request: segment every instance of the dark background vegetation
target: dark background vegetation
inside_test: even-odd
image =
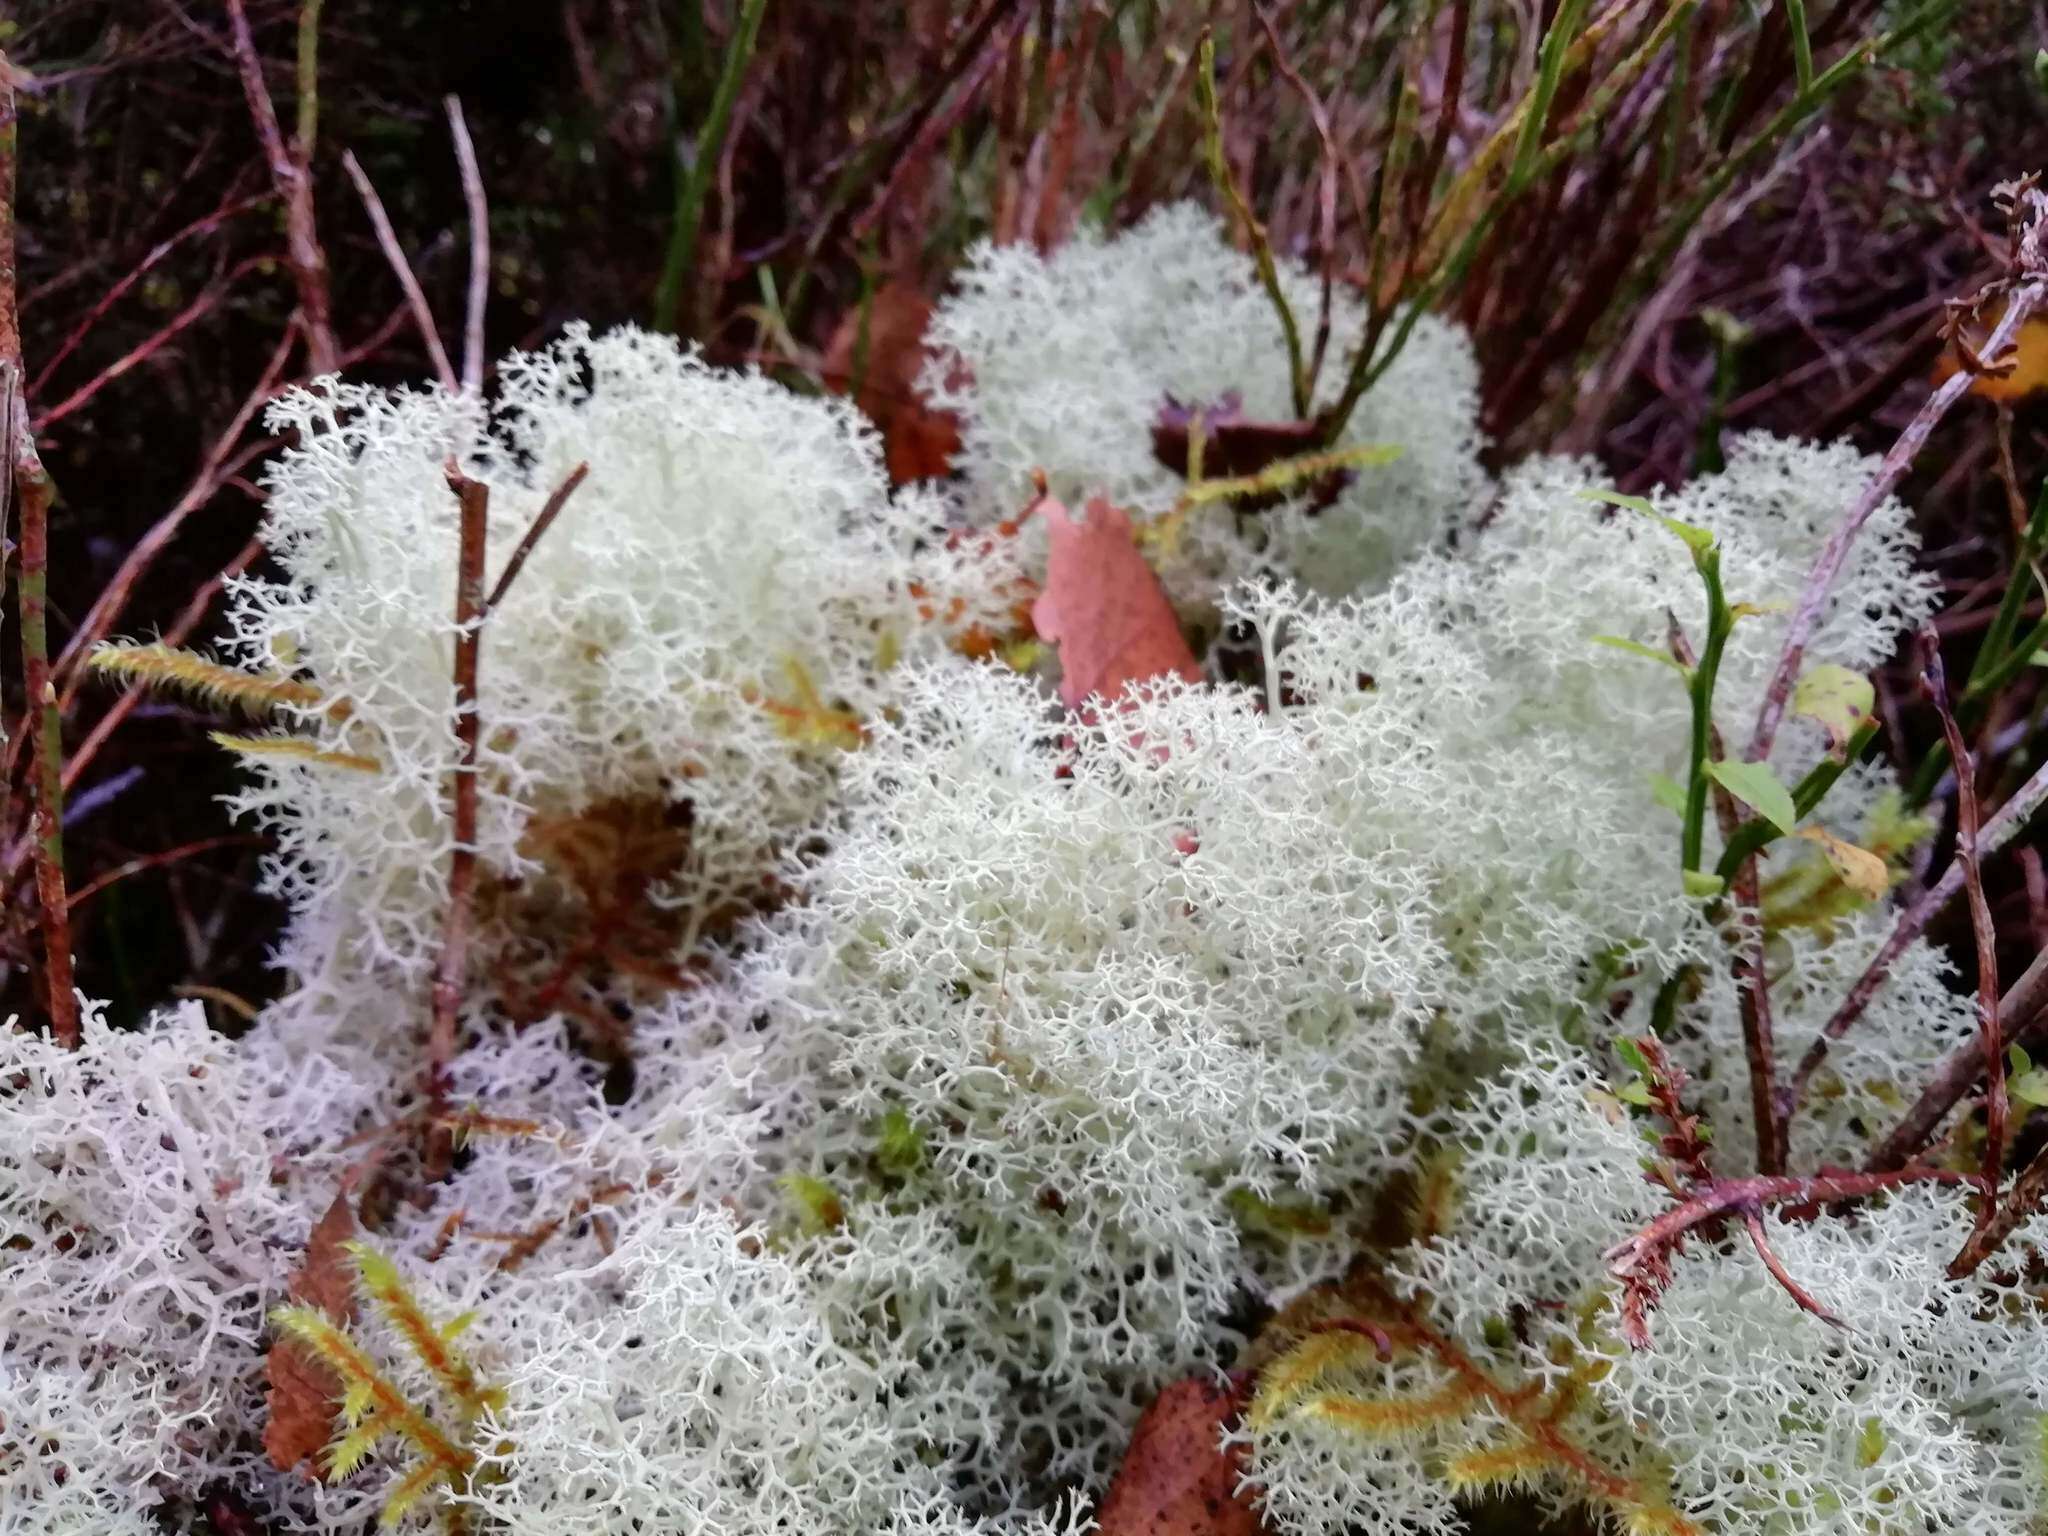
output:
[[[1626,490],[1677,480],[1714,461],[1721,433],[1753,428],[1888,447],[1941,358],[1944,304],[1996,273],[2006,237],[1988,196],[1996,182],[2048,164],[2048,104],[2034,62],[2048,27],[2028,0],[1964,0],[1938,25],[1843,87],[1801,131],[1735,177],[1675,260],[1646,267],[1685,191],[1795,89],[1786,38],[1739,4],[1698,7],[1699,126],[1660,115],[1659,64],[1587,127],[1579,158],[1526,193],[1436,302],[1472,327],[1486,371],[1487,422],[1497,462],[1545,447],[1597,453]],[[1216,196],[1205,169],[1188,67],[1204,24],[1217,35],[1227,157],[1282,249],[1367,284],[1374,184],[1404,73],[1441,92],[1449,54],[1397,46],[1412,5],[1273,5],[1268,33],[1245,4],[770,0],[715,167],[677,325],[720,360],[766,366],[800,388],[843,386],[829,339],[881,291],[936,295],[967,244],[984,237],[1056,243],[1082,218],[1123,223],[1162,199]],[[202,476],[199,499],[136,580],[113,632],[139,638],[173,627],[254,535],[260,514],[261,428],[220,440],[276,356],[282,381],[305,376],[304,349],[281,351],[296,305],[281,204],[251,125],[223,5],[212,0],[17,0],[0,27],[20,106],[20,312],[39,443],[61,493],[53,520],[52,644],[64,644],[143,538]],[[351,375],[395,384],[428,378],[427,359],[339,156],[352,149],[380,194],[452,349],[459,333],[469,245],[442,97],[461,98],[490,198],[489,354],[543,341],[579,317],[599,326],[650,317],[673,227],[679,169],[698,150],[736,22],[734,0],[327,0],[318,24],[319,133],[310,161],[337,331]],[[264,960],[280,914],[255,888],[261,846],[215,805],[237,770],[207,739],[204,711],[153,700],[137,706],[81,769],[65,834],[80,987],[127,1018],[183,987],[211,988],[221,1023],[275,985]],[[2008,480],[2031,500],[2048,455],[2040,404],[2013,407],[2011,476],[2001,474],[1997,408],[1973,398],[1943,426],[1907,487],[1954,608],[1943,621],[1961,667],[2008,575],[2014,541]],[[295,113],[298,0],[248,0],[249,21],[288,135]],[[17,858],[8,877],[0,1012],[32,1010],[34,900]],[[2029,680],[1984,728],[1992,786],[2043,750],[2042,689]],[[2000,872],[1999,918],[2021,960],[2048,937],[2048,891],[2031,850]],[[1318,225],[1319,136],[1283,59],[1321,93],[1347,164],[1333,242]],[[1443,152],[1447,179],[1512,96],[1513,83],[1472,80]],[[1810,3],[1823,64],[1905,6]],[[1896,754],[1909,761],[1933,730],[1902,672],[1888,690]],[[66,745],[80,748],[117,692],[85,680],[67,697]],[[1542,21],[1556,6],[1445,3],[1427,9],[1495,28]],[[24,764],[8,758],[6,847],[21,838]],[[22,719],[11,615],[4,719]],[[1667,133],[1664,165],[1641,146]]]

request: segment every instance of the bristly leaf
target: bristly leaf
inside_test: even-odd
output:
[[[1641,1046],[1634,1039],[1621,1035],[1614,1040],[1614,1050],[1630,1070],[1646,1078],[1651,1074],[1651,1065]]]
[[[1784,833],[1794,832],[1799,816],[1790,793],[1767,763],[1724,760],[1707,764],[1707,772],[1736,798],[1749,806]]]

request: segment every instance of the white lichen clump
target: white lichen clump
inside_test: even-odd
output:
[[[1154,429],[1168,406],[1220,415],[1232,402],[1245,420],[1273,423],[1293,420],[1292,388],[1279,318],[1249,256],[1228,244],[1217,218],[1191,204],[1159,208],[1130,231],[1110,238],[1088,231],[1047,257],[1024,246],[980,246],[933,317],[924,387],[934,403],[959,413],[970,513],[983,522],[1011,516],[1031,497],[1035,471],[1065,501],[1100,494],[1149,518],[1168,514],[1185,488],[1183,477],[1155,452]],[[1302,501],[1242,518],[1217,505],[1190,522],[1180,551],[1161,572],[1180,605],[1196,615],[1214,608],[1220,582],[1274,570],[1320,592],[1339,595],[1384,582],[1402,562],[1477,514],[1486,486],[1478,460],[1477,365],[1462,331],[1426,316],[1377,387],[1362,399],[1336,446],[1371,444],[1399,449],[1393,462],[1360,470],[1330,506],[1316,511]],[[1331,301],[1329,347],[1311,399],[1312,411],[1330,406],[1343,391],[1344,370],[1365,326],[1364,306],[1340,284]],[[1295,262],[1280,264],[1281,287],[1304,332],[1316,328],[1320,280]]]
[[[1740,1218],[1688,1231],[1633,1348],[1611,1255],[1685,1196],[1648,1095],[1613,1049],[1657,1018],[1722,1175],[1756,1167],[1730,921],[1679,876],[1679,821],[1652,782],[1689,773],[1687,688],[1656,656],[1702,633],[1706,601],[1686,545],[1650,518],[1596,501],[1597,465],[1539,459],[1491,489],[1477,467],[1473,363],[1457,333],[1427,321],[1344,437],[1403,448],[1321,508],[1201,509],[1163,573],[1188,627],[1229,633],[1206,681],[1159,680],[1085,715],[983,653],[1014,627],[1033,545],[1001,531],[1042,469],[1057,493],[1168,515],[1185,486],[1151,448],[1165,401],[1285,417],[1288,385],[1270,303],[1207,215],[1169,209],[1122,238],[981,255],[936,320],[938,394],[963,417],[963,479],[890,496],[873,436],[853,414],[626,331],[508,360],[497,404],[324,383],[285,402],[267,535],[283,573],[235,589],[236,653],[248,674],[295,682],[288,755],[260,754],[238,809],[277,837],[289,989],[242,1038],[216,1036],[191,1007],[120,1034],[93,1017],[76,1056],[17,1033],[0,1041],[0,1533],[144,1532],[225,1488],[284,1531],[361,1536],[380,1516],[487,1532],[1057,1536],[1085,1522],[1153,1394],[1191,1372],[1258,1371],[1234,1424],[1268,1526],[1285,1536],[1459,1532],[1478,1493],[1506,1488],[1656,1534],[2024,1533],[2039,1516],[2048,1341],[2024,1264],[1949,1277],[1971,1211],[1951,1184],[1882,1190],[1844,1210],[1773,1209],[1757,1229],[1827,1323],[1766,1269]],[[425,1482],[394,1431],[349,1476],[322,1482],[264,1459],[264,1320],[338,1192],[411,1292],[493,1387],[456,1420],[447,1474]],[[1742,739],[1815,551],[1872,466],[1849,450],[1751,438],[1656,510],[1715,538],[1737,622],[1714,703],[1724,737]],[[489,487],[489,588],[548,495],[581,463],[590,469],[481,633],[477,929],[451,1089],[422,1097],[421,1054],[453,845],[455,467]],[[1793,1169],[1858,1163],[1927,1066],[1976,1024],[1935,949],[1910,946],[1794,1122]],[[1767,850],[1762,915],[1782,1058],[1811,1042],[1891,926],[1809,840]],[[1934,606],[1903,507],[1875,514],[1808,645],[1810,663],[1870,669]],[[1897,861],[1918,832],[1884,769],[1854,767],[1807,824]],[[366,1304],[351,1334],[390,1380],[426,1394],[447,1374]],[[1788,785],[1827,759],[1827,734],[1795,716],[1769,760]],[[1361,319],[1340,295],[1324,401]]]

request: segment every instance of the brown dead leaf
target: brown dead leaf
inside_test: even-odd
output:
[[[828,386],[844,394],[852,389],[856,371],[861,374],[855,402],[883,433],[888,471],[894,484],[946,476],[960,444],[957,420],[949,413],[930,409],[916,384],[927,357],[923,342],[933,305],[910,283],[893,279],[876,290],[868,306],[865,364],[856,370],[863,317],[857,306],[842,318],[826,350],[823,369]]]
[[[1241,1373],[1222,1385],[1209,1375],[1176,1382],[1160,1392],[1138,1423],[1125,1458],[1102,1503],[1096,1524],[1100,1536],[1260,1536],[1265,1527],[1248,1497],[1237,1492],[1243,1473],[1243,1446],[1220,1447],[1224,1424],[1237,1414],[1250,1377]]]
[[[324,1449],[333,1437],[333,1423],[341,1395],[341,1383],[332,1370],[299,1341],[281,1337],[272,1344],[267,1361],[269,1388],[264,1445],[274,1466],[288,1472]],[[311,1232],[305,1260],[286,1287],[291,1298],[299,1304],[314,1307],[340,1320],[353,1320],[355,1315],[354,1266],[343,1246],[357,1236],[357,1225],[344,1187]]]
[[[1062,669],[1060,695],[1069,708],[1077,708],[1093,695],[1113,701],[1132,684],[1172,674],[1197,683],[1202,676],[1159,581],[1136,546],[1128,516],[1100,496],[1090,500],[1078,523],[1058,501],[1044,496],[1036,507],[1047,528],[1049,544],[1045,589],[1032,605],[1032,620],[1040,637],[1057,645]]]

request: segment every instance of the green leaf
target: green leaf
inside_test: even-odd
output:
[[[1883,1456],[1887,1443],[1887,1437],[1881,1421],[1873,1415],[1863,1421],[1858,1438],[1858,1465],[1862,1468],[1870,1468]]]
[[[1587,489],[1578,493],[1581,499],[1600,502],[1635,511],[1652,518],[1681,540],[1692,554],[1696,564],[1716,547],[1715,536],[1704,529],[1672,519],[1662,514],[1645,498],[1603,489]]]
[[[2048,1106],[2048,1068],[2035,1067],[2008,1078],[2007,1089],[2009,1097],[2035,1107]]]
[[[1798,818],[1791,795],[1768,763],[1726,760],[1707,764],[1707,772],[1736,798],[1751,807],[1782,832],[1788,834],[1795,830]]]
[[[1709,872],[1693,870],[1683,871],[1683,887],[1686,895],[1703,898],[1719,896],[1725,888],[1725,883],[1720,877]]]
[[[2032,1069],[2030,1054],[2020,1045],[2015,1042],[2008,1047],[2007,1057],[2009,1074],[2016,1076],[2023,1074]]]
[[[1649,1077],[1651,1069],[1649,1062],[1640,1046],[1635,1040],[1622,1035],[1614,1040],[1614,1048],[1617,1054],[1631,1070],[1645,1077]]]
[[[1616,1097],[1628,1103],[1648,1108],[1652,1101],[1648,1085],[1640,1081],[1634,1081],[1626,1084],[1615,1090]]]
[[[1801,677],[1793,693],[1791,707],[1794,713],[1816,719],[1828,733],[1832,750],[1839,755],[1848,741],[1870,716],[1875,704],[1874,688],[1867,676],[1832,663],[1814,666]]]
[[[1685,816],[1687,805],[1687,794],[1685,789],[1667,776],[1660,773],[1653,772],[1648,775],[1652,797],[1657,803],[1680,817]]]
[[[1689,670],[1672,655],[1636,641],[1624,637],[1605,634],[1597,634],[1591,637],[1594,643],[1625,652],[1670,668],[1679,673],[1681,677],[1690,676]]]

